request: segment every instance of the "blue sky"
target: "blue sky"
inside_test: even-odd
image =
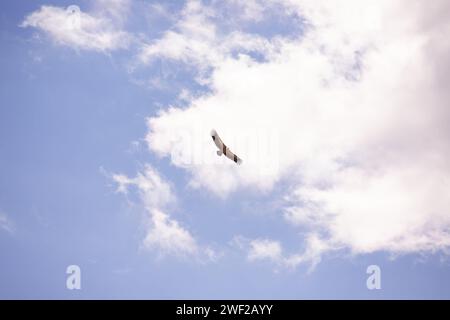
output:
[[[430,38],[426,52],[408,28],[401,29],[402,21],[422,21],[419,8],[412,18],[384,4],[379,7],[381,25],[360,26],[357,18],[342,21],[342,15],[315,15],[317,8],[299,1],[298,8],[277,0],[269,6],[267,2],[249,1],[249,7],[240,8],[235,2],[125,1],[96,1],[2,1],[0,7],[0,299],[47,298],[77,299],[82,298],[192,299],[227,298],[311,299],[450,298],[448,189],[449,166],[440,160],[448,150],[448,130],[441,122],[448,90],[434,80],[438,77],[426,63],[431,58],[449,60],[442,52],[449,49],[426,30],[419,34]],[[240,167],[217,158],[208,133],[213,126],[230,141],[253,126],[272,132],[291,133],[289,143],[279,142],[276,159],[277,171],[260,174],[267,163],[257,158]],[[212,160],[177,161],[171,153],[181,145],[188,146],[180,152],[189,159],[197,149],[184,141],[186,132],[191,132],[194,146],[197,132],[205,133],[197,144],[213,156]],[[77,5],[82,13],[81,30],[59,24],[69,5]],[[66,267],[73,264],[80,266],[82,290],[66,289]],[[381,290],[366,289],[366,267],[377,264],[381,269]],[[399,15],[399,34],[380,40],[377,34],[393,26],[383,16]],[[395,52],[412,52],[409,60],[417,63],[394,68],[389,63],[397,65]],[[401,108],[409,101],[430,101],[427,122],[421,122],[423,105]],[[395,91],[387,108],[379,107],[380,97]],[[410,83],[397,81],[405,67],[412,72]],[[411,162],[410,151],[432,154],[434,158],[415,158]],[[377,71],[384,68],[388,85],[383,86]],[[244,147],[236,147],[245,161],[251,157]],[[427,86],[428,96],[410,89]],[[355,52],[369,52],[356,64]],[[417,135],[424,139],[423,145],[410,137]],[[362,78],[345,77],[349,74],[363,74]],[[352,0],[346,6],[358,6]],[[322,103],[335,107],[324,109]]]

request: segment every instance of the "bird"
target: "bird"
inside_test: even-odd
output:
[[[225,155],[225,156],[239,165],[242,163],[242,159],[241,159],[228,148],[223,142],[217,133],[216,130],[212,129],[211,132],[211,136],[215,144],[219,150],[216,152],[218,156]]]

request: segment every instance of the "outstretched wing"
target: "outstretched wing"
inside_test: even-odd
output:
[[[223,142],[218,135],[216,131],[216,130],[213,129],[211,132],[211,136],[214,142],[218,149],[222,151],[224,154],[223,150],[224,145],[226,147]]]
[[[242,163],[242,159],[240,159],[237,155],[232,152],[227,148],[225,153],[226,157],[230,159],[239,165]]]
[[[216,131],[213,129],[211,132],[211,136],[215,144],[220,151],[228,158],[238,164],[242,164],[242,160],[227,147],[220,138]]]

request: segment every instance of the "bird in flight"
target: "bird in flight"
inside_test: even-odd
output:
[[[211,132],[211,136],[215,144],[219,150],[218,150],[216,155],[221,156],[222,154],[239,165],[242,163],[242,160],[227,147],[220,138],[217,133],[214,129]]]

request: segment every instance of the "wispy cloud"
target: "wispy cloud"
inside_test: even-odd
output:
[[[214,260],[216,256],[215,252],[210,248],[201,246],[188,230],[183,226],[168,213],[177,199],[169,183],[165,181],[153,167],[146,165],[142,173],[138,173],[136,177],[132,178],[122,175],[113,175],[113,179],[118,185],[117,191],[121,193],[127,193],[130,186],[136,187],[148,215],[146,222],[148,226],[143,244],[144,247],[151,250],[155,250],[163,255],[167,254],[182,257],[193,257],[203,261],[210,260]]]
[[[121,29],[124,20],[126,16],[129,1],[122,0],[108,1],[107,5],[103,1],[97,0],[95,8],[92,12],[85,12],[76,6],[70,6],[66,8],[51,6],[43,6],[38,10],[28,15],[21,24],[21,27],[33,27],[44,33],[57,44],[67,46],[77,50],[88,50],[106,52],[114,50],[127,48],[132,39],[131,35]]]
[[[233,54],[240,53],[247,53],[253,51],[258,51],[267,55],[276,50],[276,46],[262,37],[255,35],[251,35],[238,30],[226,33],[222,32],[214,21],[217,21],[217,11],[212,7],[206,6],[201,1],[193,0],[189,0],[182,11],[178,20],[175,25],[165,32],[161,38],[155,39],[147,43],[143,43],[137,56],[138,62],[144,65],[149,64],[160,58],[172,60],[196,67],[196,80],[200,83],[210,80],[204,75],[209,71],[211,67],[219,65]]]
[[[311,233],[305,240],[305,251],[301,253],[289,253],[285,251],[281,242],[277,240],[265,238],[249,239],[242,236],[235,236],[232,241],[232,245],[244,251],[247,256],[248,261],[255,262],[265,261],[270,263],[274,266],[276,271],[283,269],[294,269],[300,265],[305,264],[309,266],[309,271],[313,271],[315,267],[322,259],[321,255],[329,250],[327,242],[322,240],[315,234]]]

